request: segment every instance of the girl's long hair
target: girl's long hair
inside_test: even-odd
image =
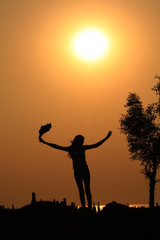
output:
[[[77,152],[75,151],[82,146],[83,146],[84,138],[82,135],[76,135],[75,137],[71,142],[70,151],[68,155],[69,158],[72,158],[72,152],[73,154]]]

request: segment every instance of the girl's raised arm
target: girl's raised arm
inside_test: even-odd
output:
[[[96,148],[103,144],[112,134],[112,133],[113,132],[109,131],[106,137],[100,141],[94,144],[88,145],[86,145],[84,146],[85,150],[92,149]]]
[[[47,145],[53,148],[65,151],[69,152],[67,151],[69,151],[69,147],[60,146],[56,144],[52,143],[49,143],[45,141],[40,137],[39,136],[39,141],[42,142],[42,143]]]

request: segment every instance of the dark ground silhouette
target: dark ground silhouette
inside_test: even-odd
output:
[[[17,237],[21,239],[36,239],[40,238],[47,239],[62,237],[65,238],[69,237],[80,238],[84,238],[89,237],[90,239],[94,237],[99,239],[103,238],[108,239],[125,239],[129,240],[136,239],[154,239],[155,236],[158,240],[160,221],[160,208],[156,207],[152,209],[146,208],[129,208],[128,206],[114,202],[107,204],[102,211],[97,212],[88,208],[77,208],[73,203],[68,206],[65,198],[61,203],[55,201],[35,201],[19,209],[5,209],[1,208],[0,212],[1,232],[7,239],[7,236]]]

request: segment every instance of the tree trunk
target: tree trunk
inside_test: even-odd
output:
[[[151,177],[150,182],[149,197],[149,207],[152,208],[154,207],[154,202],[155,188],[155,184],[156,182],[154,177],[154,179],[152,178]]]
[[[155,191],[156,179],[157,167],[157,163],[155,159],[153,159],[153,170],[151,175],[150,176],[150,182],[149,186],[150,184],[149,195],[149,206],[150,208],[154,208],[154,203]]]

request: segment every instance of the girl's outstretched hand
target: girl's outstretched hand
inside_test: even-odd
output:
[[[49,124],[48,124],[41,126],[40,130],[39,131],[39,142],[45,143],[46,142],[42,139],[42,135],[49,131],[50,130],[52,126],[50,122]]]
[[[112,135],[112,131],[109,131],[107,135],[107,139],[108,138]]]
[[[44,141],[41,137],[40,135],[39,138],[39,142],[45,143],[44,142]]]
[[[48,124],[41,126],[40,130],[39,131],[39,136],[42,137],[42,135],[49,131],[50,130],[52,126],[50,122],[49,124]]]

